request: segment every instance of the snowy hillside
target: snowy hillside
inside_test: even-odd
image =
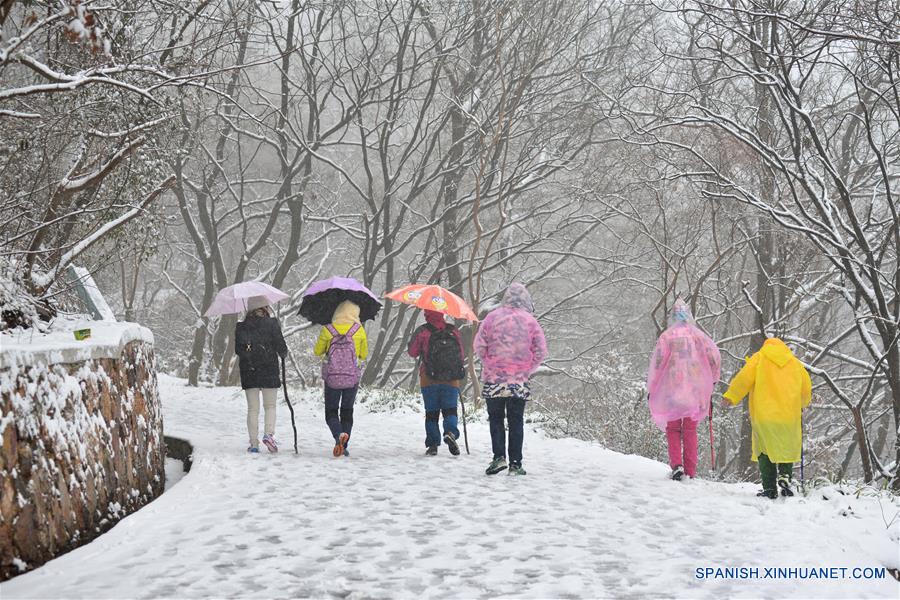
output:
[[[291,427],[287,407],[279,406],[278,437],[284,450],[277,455],[245,453],[245,403],[236,388],[184,388],[184,381],[161,377],[166,433],[187,438],[195,445],[194,469],[159,499],[128,518],[94,542],[0,586],[1,598],[308,597],[472,598],[477,597],[864,597],[897,598],[899,584],[888,575],[881,579],[852,579],[854,567],[898,567],[898,502],[884,499],[847,497],[830,490],[813,498],[772,501],[755,498],[756,485],[730,485],[698,481],[681,484],[667,480],[668,467],[644,458],[625,456],[580,441],[548,439],[533,431],[526,431],[525,454],[526,477],[484,476],[490,444],[486,425],[469,423],[472,456],[451,457],[443,447],[436,458],[425,458],[421,417],[408,411],[375,414],[358,407],[350,458],[332,459],[330,441],[318,404],[309,399],[299,406],[300,456],[290,452]],[[793,576],[774,579],[699,579],[697,568],[757,567],[762,578],[767,567],[800,568]],[[847,579],[799,579],[811,567],[846,568]]]

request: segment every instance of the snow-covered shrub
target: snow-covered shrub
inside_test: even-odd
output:
[[[0,263],[0,331],[20,327],[25,328],[36,327],[40,321],[35,304],[16,276],[14,270],[10,266],[8,262]]]
[[[555,392],[543,392],[534,396],[533,408],[548,433],[555,436],[594,440],[613,450],[661,459],[665,451],[665,437],[652,423],[644,391],[644,382],[635,375],[641,371],[619,356],[612,354],[604,356],[597,356],[571,369],[570,377],[578,383],[573,391]]]
[[[395,389],[360,388],[356,402],[372,412],[388,412],[392,413],[403,412],[424,413],[424,407],[420,393],[412,393],[405,390]]]

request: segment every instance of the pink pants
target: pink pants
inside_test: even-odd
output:
[[[668,443],[669,462],[672,468],[682,464],[687,475],[692,478],[696,476],[697,458],[698,453],[697,430],[698,422],[689,418],[685,418],[677,420],[669,421],[666,427],[666,435]],[[682,445],[683,447],[683,461],[682,458]]]

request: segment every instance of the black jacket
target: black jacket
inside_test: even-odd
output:
[[[241,385],[243,389],[254,388],[277,388],[281,386],[279,356],[283,358],[287,355],[287,347],[278,320],[274,318],[251,315],[241,322],[237,323],[235,331],[235,351],[239,359]]]

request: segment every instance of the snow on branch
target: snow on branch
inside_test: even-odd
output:
[[[164,191],[174,182],[176,176],[170,175],[154,190],[146,196],[139,205],[102,225],[92,233],[78,242],[61,256],[58,263],[47,273],[33,275],[32,279],[35,285],[45,289],[59,277],[69,264],[90,247],[113,231],[139,215]]]

